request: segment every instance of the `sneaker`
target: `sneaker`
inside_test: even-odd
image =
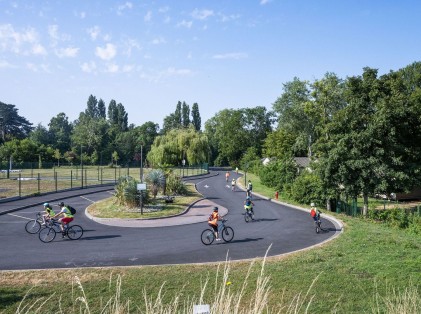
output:
[[[216,238],[216,241],[221,241],[221,239],[220,238]]]

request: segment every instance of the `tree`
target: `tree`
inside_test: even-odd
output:
[[[193,126],[186,129],[175,129],[168,132],[167,134],[156,137],[150,151],[147,155],[147,160],[152,164],[156,166],[168,164],[169,165],[180,165],[183,159],[186,159],[188,164],[196,164],[205,162],[207,160],[209,149],[208,141],[206,136],[196,131]]]
[[[198,104],[196,103],[194,103],[192,107],[191,115],[192,119],[191,121],[193,125],[197,132],[201,130],[201,119]]]
[[[53,155],[56,160],[57,158],[57,164],[59,168],[60,166],[60,160],[62,157],[62,156],[59,149],[57,149],[54,151],[54,155]]]
[[[98,101],[95,96],[91,95],[90,95],[87,102],[87,108],[85,111],[85,113],[88,117],[93,118],[97,118],[99,117],[98,102]]]
[[[31,140],[39,145],[48,145],[52,144],[52,137],[50,133],[42,124],[39,124],[30,132],[29,137]]]
[[[182,107],[182,112],[181,117],[182,125],[185,129],[186,128],[189,126],[190,122],[190,109],[188,104],[186,104],[183,100]]]
[[[101,99],[99,99],[97,107],[98,109],[98,117],[101,118],[106,119],[106,109],[105,102]]]
[[[111,125],[111,127],[123,132],[128,130],[128,114],[125,109],[123,105],[121,103],[117,104],[115,100],[111,100],[108,109],[108,119]]]
[[[114,151],[112,154],[112,159],[115,163],[116,168],[117,167],[117,163],[119,159],[119,156],[117,151]]]
[[[51,138],[51,144],[53,148],[58,148],[61,152],[65,152],[71,149],[71,136],[73,129],[73,124],[69,123],[68,118],[65,113],[61,112],[56,117],[52,117],[48,125],[49,127],[49,131]]]
[[[0,139],[3,143],[14,138],[18,139],[22,139],[28,136],[28,135],[32,129],[32,124],[27,119],[23,117],[18,114],[18,110],[15,105],[7,104],[0,102],[0,125],[1,137]]]

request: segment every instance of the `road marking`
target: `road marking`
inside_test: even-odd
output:
[[[209,188],[209,186],[207,185],[203,186],[206,188]]]
[[[35,220],[33,218],[29,218],[13,214],[8,213],[7,215],[10,215],[15,217],[22,218],[28,220]]]
[[[94,203],[96,202],[94,201],[93,201],[83,196],[79,196],[82,198],[89,201],[89,202]]]

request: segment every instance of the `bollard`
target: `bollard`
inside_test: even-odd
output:
[[[275,193],[275,199],[278,200],[278,196],[279,194],[277,190]]]

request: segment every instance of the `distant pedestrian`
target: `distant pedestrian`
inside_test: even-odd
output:
[[[230,176],[230,172],[228,171],[227,170],[225,174],[226,180],[227,183],[228,181]]]

